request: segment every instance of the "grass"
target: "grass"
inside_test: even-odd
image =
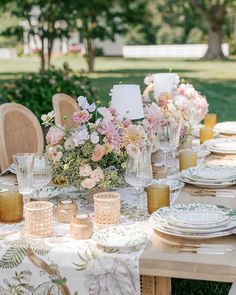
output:
[[[100,57],[96,59],[95,66],[96,72],[88,75],[92,80],[93,84],[98,88],[99,94],[99,98],[106,104],[109,100],[109,91],[114,84],[123,83],[135,83],[144,88],[143,80],[146,75],[150,73],[172,71],[178,73],[182,79],[191,83],[206,96],[210,105],[210,111],[218,114],[220,120],[236,120],[236,112],[232,111],[236,108],[236,57],[226,61],[207,62],[205,61],[174,59],[124,59],[119,57],[115,58]],[[20,75],[25,72],[34,71],[38,71],[39,67],[39,60],[35,57],[29,58],[21,58],[9,61],[0,61],[0,83],[7,81]],[[60,67],[64,62],[68,62],[70,66],[77,71],[85,71],[86,67],[85,61],[81,58],[72,56],[54,59],[53,64]]]
[[[209,62],[192,60],[168,59],[129,59],[100,57],[96,59],[95,68],[96,72],[88,75],[98,90],[100,99],[107,104],[109,100],[109,91],[114,84],[123,83],[132,83],[139,84],[144,89],[143,81],[144,77],[149,73],[173,71],[179,74],[182,79],[191,83],[206,96],[210,105],[210,111],[218,114],[220,120],[236,120],[236,59],[232,59],[225,61]],[[173,279],[173,295],[227,295],[231,284],[187,280],[183,280]],[[15,78],[20,77],[21,73],[39,71],[39,60],[35,57],[29,58],[21,58],[9,61],[0,60],[0,84]],[[86,67],[85,61],[81,58],[71,56],[69,57],[58,58],[53,60],[54,65],[60,67],[64,62],[68,62],[71,68],[77,71],[85,71]]]

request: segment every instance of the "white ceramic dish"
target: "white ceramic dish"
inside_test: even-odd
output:
[[[236,225],[236,211],[231,208],[225,206],[202,204],[180,204],[175,206],[165,207],[160,209],[153,213],[150,220],[151,224],[155,230],[169,235],[194,239],[202,239],[213,238],[232,234]],[[186,227],[182,228],[172,224],[169,224],[169,221],[173,215],[175,219],[178,214],[183,214],[181,220],[185,221],[189,220],[189,224],[193,225],[195,219],[200,224],[200,217],[201,213],[204,214],[204,219],[205,223],[209,223],[213,227],[213,221],[219,222],[218,227],[208,228],[202,228],[203,222],[200,227],[195,223],[195,228]],[[219,223],[227,220],[228,217],[229,222],[224,225]],[[194,220],[191,217],[191,213],[193,217],[195,213]],[[212,213],[211,217],[207,217]],[[185,212],[190,212],[186,214]],[[186,216],[183,218],[184,214]],[[200,215],[197,214],[200,212]]]
[[[99,245],[105,248],[120,249],[128,249],[140,246],[141,244],[145,243],[145,242],[147,238],[147,234],[145,231],[141,230],[136,226],[110,226],[112,227],[105,228],[93,234],[92,239],[96,241],[98,245]]]
[[[231,135],[235,135],[236,133],[236,121],[227,121],[225,122],[217,123],[214,129],[217,132],[224,134]]]

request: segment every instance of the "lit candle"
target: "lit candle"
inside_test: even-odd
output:
[[[168,185],[161,184],[157,184],[155,185],[151,185],[146,188],[147,195],[147,199],[148,213],[150,214],[162,207],[165,207],[170,205],[170,189]]]
[[[190,167],[196,166],[197,164],[197,153],[192,150],[188,149],[186,150],[184,150],[180,151],[179,156],[179,163],[180,171],[181,171]]]
[[[4,191],[0,192],[0,217],[2,222],[11,223],[21,221],[23,218],[23,198],[21,194],[17,191]]]
[[[213,138],[213,129],[208,127],[204,127],[200,128],[200,144],[204,143],[204,142]]]
[[[212,128],[216,125],[217,121],[217,115],[213,113],[209,113],[211,114],[206,114],[205,118],[204,119],[204,126],[207,127]]]

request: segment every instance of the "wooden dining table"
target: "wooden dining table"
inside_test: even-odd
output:
[[[200,254],[188,252],[189,253],[181,252],[177,253],[175,249],[167,247],[161,236],[154,232],[152,237],[142,254],[139,261],[139,268],[141,279],[141,295],[171,295],[171,278],[176,278],[223,282],[236,282],[236,234],[220,238],[206,240],[198,242],[233,245],[234,250],[223,255],[215,254]],[[226,196],[208,196],[203,194],[197,195],[201,188],[190,185],[186,185],[173,203],[178,204],[201,203],[225,205],[236,209],[236,185],[232,186],[226,189],[232,191],[232,196],[228,191]],[[223,164],[236,166],[236,156],[225,156],[209,155],[205,161],[211,164]],[[0,181],[15,181],[15,176],[12,175],[8,176],[0,177]]]
[[[207,243],[232,245],[234,250],[223,255],[213,254],[181,253],[176,253],[176,249],[171,250],[171,247],[166,248],[162,238],[155,232],[140,258],[140,274],[143,275],[143,281],[153,285],[150,289],[152,293],[148,294],[163,295],[171,295],[171,278],[175,278],[199,280],[225,282],[236,282],[236,230],[234,234],[225,237],[200,241],[197,243]],[[181,204],[200,203],[222,205],[228,206],[236,209],[236,185],[227,188],[227,194],[223,194],[207,196],[207,191],[198,187],[190,185],[186,185],[181,192],[173,204]],[[212,154],[206,158],[206,162],[213,165],[227,165],[236,166],[236,155],[219,156]],[[181,243],[190,243],[191,241],[187,240],[185,241],[181,240]],[[199,191],[206,191],[198,195]],[[231,195],[228,190],[232,191]],[[171,238],[171,241],[176,240]]]

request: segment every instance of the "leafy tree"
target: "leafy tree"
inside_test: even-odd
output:
[[[37,37],[40,41],[41,47],[39,50],[41,61],[41,70],[44,71],[47,63],[48,69],[50,66],[52,49],[55,39],[69,36],[69,25],[74,19],[73,11],[70,5],[67,5],[67,1],[60,1],[60,3],[56,0],[10,0],[8,1],[4,0],[8,5],[8,9],[11,14],[19,19],[19,24],[16,26],[11,26],[1,33],[4,35],[16,35],[19,39],[23,39],[23,28],[28,31],[28,36],[33,38],[36,44]]]
[[[128,24],[133,24],[138,23],[141,21],[145,21],[145,12],[147,0],[94,0],[85,1],[83,0],[74,0],[74,12],[77,11],[77,28],[86,47],[86,56],[89,72],[94,71],[94,64],[96,45],[96,40],[114,40],[116,34],[122,34],[126,32],[128,28]]]
[[[236,0],[178,0],[174,1],[170,0],[165,0],[165,5],[161,4],[157,6],[161,9],[166,16],[165,20],[173,25],[182,25],[185,29],[185,35],[188,35],[190,29],[194,27],[198,27],[203,30],[207,30],[208,34],[208,48],[204,58],[209,59],[215,59],[224,58],[221,46],[224,36],[224,26],[226,22],[228,10],[233,8]]]

